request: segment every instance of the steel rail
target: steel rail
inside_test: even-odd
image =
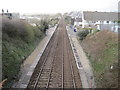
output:
[[[36,81],[33,87],[33,90],[35,90],[36,87],[40,77],[44,67],[47,60],[47,57],[50,53],[51,49],[50,48],[46,55],[46,57],[43,63],[39,73]],[[58,31],[55,31],[54,36],[55,34],[55,33]],[[52,47],[52,43],[51,46],[49,47]],[[49,42],[50,42],[50,41],[49,40]]]
[[[62,90],[64,90],[64,32],[63,34],[63,40],[62,45],[63,43],[62,55]]]
[[[49,86],[50,80],[53,68],[54,61],[55,59],[55,54],[57,53],[54,52],[52,63],[51,68],[49,75],[48,81],[46,87],[47,89]],[[55,48],[55,52],[58,44],[58,36],[56,39]]]
[[[74,73],[73,66],[71,62],[72,59],[70,59],[70,55],[71,56],[69,52],[70,52],[71,46],[69,45],[70,43],[68,35],[66,34],[66,37],[67,41],[66,39],[67,43],[67,49],[68,47],[67,52],[68,58],[70,65],[70,66],[72,77],[73,81],[72,79],[73,83],[73,88],[76,90],[76,86]],[[67,30],[65,29],[66,31],[64,32],[67,33]]]

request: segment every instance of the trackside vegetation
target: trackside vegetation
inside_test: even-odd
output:
[[[118,86],[118,74],[119,70],[118,63],[118,34],[110,31],[104,30],[102,31],[97,32],[94,34],[87,35],[85,39],[81,41],[80,42],[90,61],[91,65],[92,66],[95,78],[95,83],[96,81],[97,88],[117,88]]]
[[[24,20],[16,19],[12,19],[10,20],[6,18],[3,18],[2,23],[2,66],[3,71],[2,75],[3,79],[7,78],[8,79],[5,85],[5,87],[9,87],[12,86],[13,82],[15,82],[19,77],[19,73],[21,65],[24,61],[31,53],[42,39],[44,38],[46,29],[48,29],[48,23],[46,21],[42,20],[40,25],[39,28],[36,26],[32,26]]]
[[[86,39],[85,38],[89,33],[89,31],[87,30],[82,30],[84,31],[79,31],[78,35],[80,40]]]

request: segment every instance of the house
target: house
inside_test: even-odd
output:
[[[114,22],[118,20],[118,13],[116,12],[100,12],[94,11],[96,12],[88,11],[84,11],[83,13],[84,17],[83,15],[84,19],[84,27],[89,27],[96,28],[100,30],[109,30],[113,31],[117,29],[115,29],[117,25],[117,22]]]
[[[10,19],[20,18],[20,14],[18,13],[2,13],[2,16],[6,17]]]
[[[69,15],[73,20],[74,18],[74,26],[78,26],[82,28],[95,28],[99,30],[107,30],[116,31],[118,26],[116,21],[118,20],[118,13],[116,12],[104,12],[90,11],[77,11],[79,12],[76,11],[68,13],[68,17]]]
[[[81,11],[75,11],[71,12],[67,15],[72,18],[73,21],[74,19],[74,26],[82,26],[83,24],[83,12]]]

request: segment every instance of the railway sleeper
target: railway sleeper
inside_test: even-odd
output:
[[[43,84],[41,85],[37,85],[36,89],[37,88],[47,88],[46,87],[47,84]],[[39,90],[40,89],[38,89],[38,90]]]
[[[60,83],[50,83],[49,86],[50,88],[54,88],[52,87],[57,88],[61,88],[62,86],[62,84]]]
[[[47,85],[47,82],[38,82],[37,86],[38,85],[42,85],[40,86]]]
[[[46,79],[40,79],[39,82],[47,82],[48,80],[48,78],[44,78]]]
[[[73,87],[74,86],[73,82],[64,82],[64,87]]]
[[[46,72],[48,72],[52,69],[48,68],[45,68],[41,71]]]

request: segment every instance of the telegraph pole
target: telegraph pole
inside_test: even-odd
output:
[[[2,17],[4,14],[4,9],[2,9]]]

